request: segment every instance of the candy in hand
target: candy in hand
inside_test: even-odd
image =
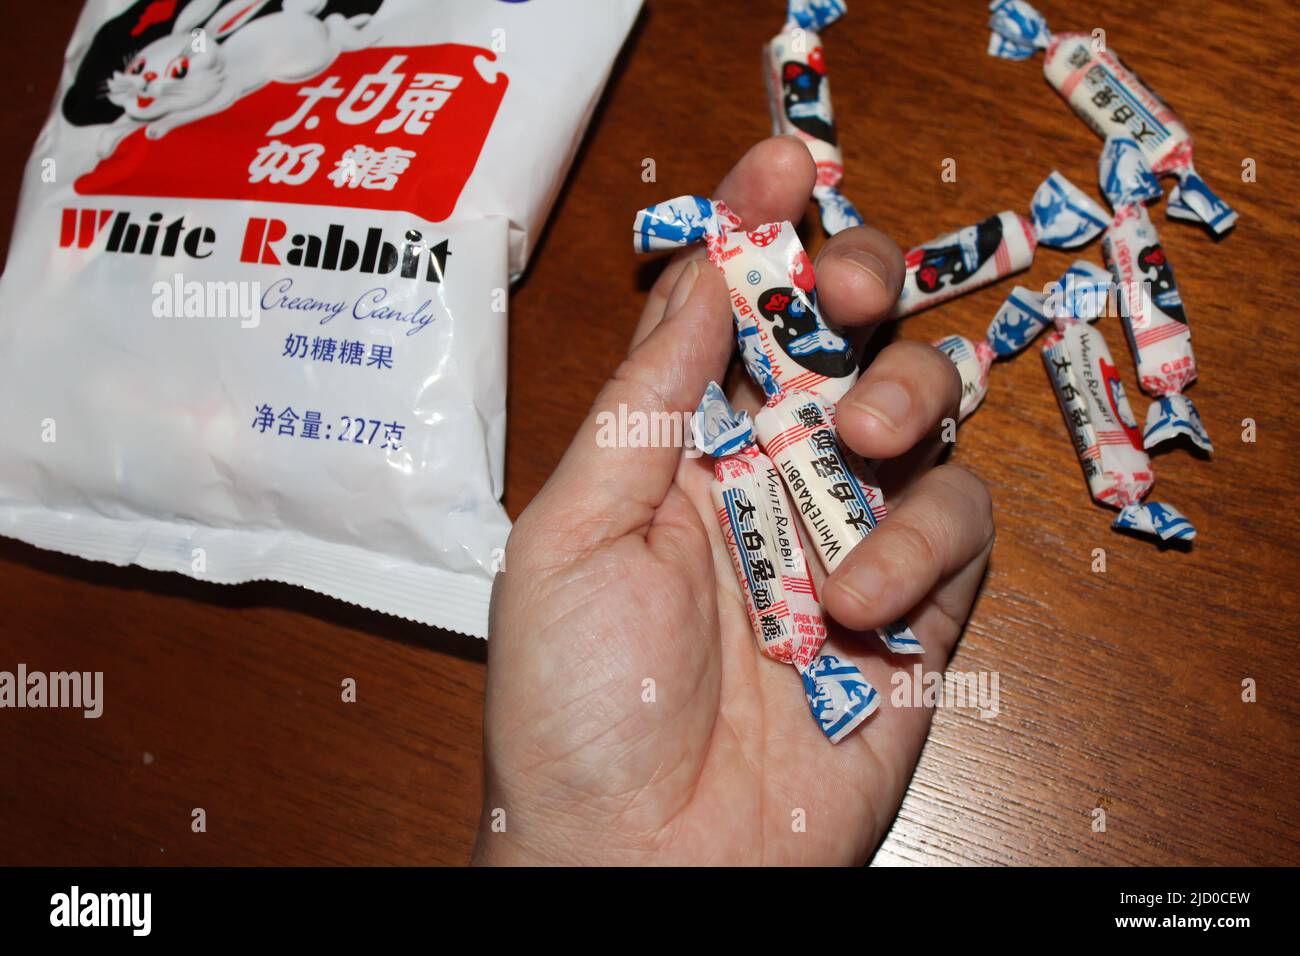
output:
[[[748,414],[732,410],[718,384],[709,383],[694,419],[696,445],[715,458],[711,498],[761,652],[770,658],[794,665],[802,677],[806,699],[813,716],[832,744],[841,741],[875,711],[881,701],[878,693],[853,664],[832,655],[819,654],[827,634],[819,603],[787,496],[772,461],[758,450]]]

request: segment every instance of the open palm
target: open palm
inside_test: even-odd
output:
[[[905,342],[886,347],[838,408],[841,438],[861,454],[878,460],[891,514],[827,581],[813,570],[832,625],[827,650],[855,662],[885,698],[879,711],[841,744],[830,745],[809,713],[797,670],[761,656],[710,500],[711,462],[676,448],[610,447],[599,439],[603,412],[690,414],[709,380],[723,378],[734,342],[725,282],[693,251],[670,264],[650,294],[628,358],[602,392],[561,465],[515,525],[494,593],[485,727],[487,783],[476,861],[509,863],[852,863],[864,860],[890,825],[924,741],[931,712],[890,706],[890,675],[901,666],[942,670],[976,593],[993,537],[987,495],[979,480],[955,466],[932,467],[942,447],[934,436],[941,420],[955,415],[960,385],[949,360],[928,346]],[[833,322],[866,329],[889,310],[901,284],[903,262],[896,246],[873,229],[852,229],[827,242],[816,265],[822,307]],[[816,171],[800,142],[779,137],[755,146],[715,192],[749,225],[799,217],[808,201]],[[869,630],[905,614],[927,649],[924,657],[891,658]],[[732,401],[753,411],[757,395],[745,388]]]

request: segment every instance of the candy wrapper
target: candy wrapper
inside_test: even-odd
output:
[[[1099,315],[1106,299],[1108,283],[1102,270],[1089,266],[1086,280],[1074,294],[1035,293],[1016,288],[994,320],[1031,327],[1057,326],[1044,343],[1042,356],[1094,500],[1120,510],[1112,527],[1154,536],[1166,541],[1194,539],[1196,531],[1189,521],[1172,506],[1156,502],[1142,502],[1154,482],[1154,474],[1125,392],[1102,334],[1087,322]]]
[[[1205,452],[1213,451],[1211,440],[1191,399],[1182,392],[1198,377],[1188,321],[1174,275],[1144,203],[1161,195],[1160,187],[1137,143],[1127,137],[1109,137],[1102,152],[1099,171],[1101,187],[1115,211],[1102,243],[1103,254],[1120,290],[1121,319],[1137,366],[1140,387],[1155,397],[1147,412],[1143,441],[1147,449],[1184,435]]]
[[[1049,83],[1100,137],[1128,136],[1138,144],[1156,174],[1177,176],[1179,182],[1169,196],[1166,214],[1173,218],[1202,223],[1219,236],[1236,224],[1237,213],[1209,189],[1193,167],[1193,145],[1189,132],[1174,112],[1112,53],[1088,34],[1051,34],[1042,15],[1024,0],[993,0],[991,4],[989,54],[1003,59],[1022,60],[1044,50],[1044,73]]]
[[[842,16],[846,6],[839,0],[790,0],[786,22],[781,32],[765,45],[763,52],[765,80],[774,133],[798,136],[806,145],[816,164],[817,177],[813,195],[819,205],[822,225],[828,235],[833,235],[847,228],[864,224],[862,217],[840,190],[844,169],[831,100],[824,53],[819,31]]]
[[[891,316],[897,319],[985,286],[1029,267],[1039,244],[1062,249],[1078,248],[1100,235],[1108,219],[1100,206],[1055,170],[1034,192],[1029,220],[1013,211],[1003,211],[974,225],[940,237],[908,251],[905,256],[906,272],[902,292]]]
[[[831,410],[816,395],[796,389],[771,397],[754,422],[764,451],[774,462],[791,495],[803,525],[805,538],[812,541],[827,573],[834,571],[857,543],[871,533],[886,514],[883,494],[865,462],[842,446],[833,427]],[[881,640],[892,653],[922,654],[923,648],[904,620],[876,630]]]
[[[958,420],[964,420],[979,406],[987,392],[990,367],[995,360],[1007,358],[1019,353],[1059,316],[1090,320],[1101,315],[1112,287],[1111,277],[1108,271],[1086,260],[1077,260],[1047,292],[1039,293],[1017,286],[991,322],[984,338],[976,342],[958,335],[949,335],[932,344],[946,354],[957,368],[962,384]]]
[[[638,212],[634,228],[635,247],[641,252],[675,248],[704,240],[711,260],[722,272],[728,284],[739,347],[750,375],[769,397],[790,388],[814,391],[833,404],[852,386],[858,376],[856,358],[848,341],[819,314],[812,264],[791,222],[767,223],[747,232],[723,203],[695,196],[683,196]]]
[[[697,446],[715,458],[711,498],[761,652],[775,660],[794,665],[802,678],[809,708],[830,742],[839,743],[879,707],[880,695],[853,664],[820,651],[828,635],[788,498],[772,461],[758,450],[748,414],[733,411],[717,383],[709,383],[693,421]]]
[[[884,513],[883,496],[849,467],[833,430],[833,407],[857,379],[857,360],[849,343],[819,315],[813,267],[790,222],[765,224],[746,232],[724,203],[686,195],[638,212],[634,225],[634,246],[640,251],[676,248],[691,242],[704,241],[710,258],[727,280],[738,341],[747,371],[768,397],[768,406],[758,418],[760,437],[768,426],[773,437],[786,429],[779,419],[806,399],[815,407],[822,441],[840,461],[836,473],[809,471],[791,491],[800,501],[799,512],[830,572]],[[921,645],[903,621],[877,631],[888,648],[901,653],[920,653]],[[849,493],[871,521],[870,527],[830,519],[847,511]],[[825,524],[809,525],[812,512],[827,518]]]

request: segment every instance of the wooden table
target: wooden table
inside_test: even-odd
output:
[[[1217,446],[1213,462],[1179,451],[1158,456],[1159,495],[1182,508],[1201,532],[1193,551],[1167,550],[1108,531],[1111,513],[1091,503],[1037,355],[994,368],[987,404],[964,428],[955,457],[991,484],[1000,526],[991,570],[952,667],[1000,673],[1001,714],[987,721],[970,711],[940,710],[909,795],[875,863],[1275,864],[1300,861],[1297,821],[1297,502],[1295,380],[1299,350],[1296,177],[1299,17],[1289,4],[1182,3],[1128,3],[1142,15],[1098,17],[1110,40],[1182,113],[1197,136],[1197,167],[1242,213],[1237,232],[1219,243],[1155,214],[1188,307],[1202,376],[1193,393]],[[138,864],[465,863],[479,816],[484,643],[404,623],[282,585],[225,587],[67,558],[0,541],[0,668],[105,670],[112,704],[98,722],[67,711],[0,711],[0,862]],[[743,150],[768,132],[757,50],[782,21],[781,3],[655,1],[635,31],[512,309],[507,509],[517,516],[544,481],[603,380],[618,362],[654,268],[634,258],[628,236],[632,211],[660,197],[709,189]],[[847,19],[824,34],[848,169],[845,189],[870,219],[907,246],[1005,208],[1025,211],[1034,185],[1054,166],[1091,191],[1100,143],[1042,81],[1039,62],[1010,65],[985,56],[984,4],[855,3]],[[78,0],[52,0],[4,37],[0,209],[11,218],[22,164],[49,105]],[[948,331],[980,336],[1008,283],[907,320],[896,334],[926,341]],[[1072,256],[1044,249],[1022,282],[1036,288],[1060,273]],[[1116,319],[1102,320],[1131,396],[1140,395]],[[1043,2],[1053,27],[1092,30],[1066,2]],[[340,681],[356,678],[359,702],[340,703]],[[194,807],[206,809],[207,833],[190,831]],[[656,159],[657,183],[641,181],[644,157]],[[1244,679],[1257,682],[1258,703],[1242,702]],[[956,160],[956,182],[940,181],[944,158]],[[1240,180],[1244,159],[1255,160],[1258,182]],[[1106,549],[1106,573],[1092,573],[1095,548]],[[1243,419],[1256,422],[1257,441],[1241,441]],[[1106,810],[1106,832],[1093,831],[1095,807]]]

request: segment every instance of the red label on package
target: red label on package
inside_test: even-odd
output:
[[[325,71],[301,83],[271,82],[216,113],[169,128],[156,123],[133,130],[92,171],[76,179],[75,188],[81,194],[250,200],[405,211],[432,222],[448,219],[472,173],[509,82],[503,72],[485,80],[476,63],[481,56],[487,74],[495,73],[491,51],[457,44],[409,47],[381,47],[341,53]]]

